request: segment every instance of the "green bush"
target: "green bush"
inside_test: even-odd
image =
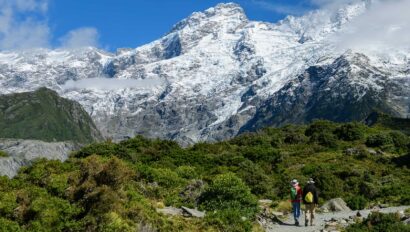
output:
[[[360,123],[354,122],[350,123],[347,123],[342,125],[335,130],[335,134],[337,135],[339,139],[347,141],[353,141],[362,139],[364,136],[364,125]]]
[[[313,179],[316,181],[316,185],[320,191],[320,197],[323,199],[330,199],[339,197],[343,195],[343,190],[344,182],[340,179],[335,176],[330,169],[321,167],[316,168],[316,172],[312,174]]]
[[[307,142],[307,139],[305,135],[298,133],[286,133],[284,140],[285,143],[288,144],[302,144]]]
[[[307,136],[311,136],[315,134],[328,133],[333,133],[336,128],[336,124],[332,122],[324,120],[317,120],[310,124],[309,127],[306,129],[305,134]]]
[[[371,135],[367,138],[366,143],[367,146],[370,147],[381,147],[393,144],[393,140],[391,136],[389,134],[383,133],[378,133],[380,134]]]
[[[367,219],[363,220],[363,223],[354,224],[346,228],[346,232],[399,232],[397,231],[404,232],[410,232],[410,226],[402,223],[398,214],[393,213],[389,214],[385,214],[377,212],[372,212]]]
[[[253,219],[257,210],[257,203],[256,198],[252,195],[249,187],[247,187],[243,181],[233,173],[227,173],[216,176],[214,180],[205,190],[201,195],[199,199],[199,204],[202,209],[209,211],[219,210],[223,211],[228,209],[237,211],[244,217],[251,219]]]
[[[207,213],[205,219],[206,223],[210,226],[215,227],[220,231],[231,232],[248,232],[252,231],[252,221],[248,218],[243,217],[240,210],[234,209],[229,208],[229,209],[212,212]]]
[[[5,158],[10,156],[4,151],[1,151],[0,149],[0,158]]]
[[[22,230],[17,222],[13,221],[3,218],[0,217],[0,231],[5,232],[18,232],[22,231]]]
[[[358,195],[356,196],[350,197],[346,202],[349,207],[353,210],[361,210],[366,208],[367,204],[367,200],[364,196],[360,195]]]
[[[194,179],[198,177],[198,174],[195,167],[189,166],[183,165],[185,166],[179,166],[176,171],[178,175],[182,178],[187,179]]]
[[[405,152],[408,150],[408,146],[410,143],[409,137],[406,135],[398,131],[393,131],[389,133],[389,134],[393,141],[396,151],[401,152]]]
[[[338,144],[337,141],[337,139],[335,135],[331,133],[314,133],[310,138],[310,142],[312,143],[316,143],[325,147],[332,148],[336,148]]]

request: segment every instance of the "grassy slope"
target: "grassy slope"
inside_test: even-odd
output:
[[[59,97],[56,92],[42,88],[34,92],[22,93],[0,96],[0,138],[33,139],[47,141],[74,141],[84,143],[89,143],[101,138],[100,134],[89,116],[78,103]]]
[[[403,118],[397,118],[391,117],[388,115],[381,113],[373,112],[366,120],[366,124],[373,127],[388,128],[400,131],[408,135],[410,135],[410,120],[408,117],[407,119]]]
[[[392,161],[409,153],[409,137],[387,129],[371,128],[358,123],[341,124],[319,121],[307,126],[289,126],[278,129],[269,128],[257,133],[243,135],[229,141],[212,144],[203,143],[184,149],[172,141],[150,140],[138,137],[117,144],[109,142],[91,145],[77,152],[65,163],[41,160],[31,167],[23,169],[14,180],[0,179],[0,224],[31,231],[35,231],[41,228],[54,231],[132,231],[138,228],[154,227],[162,231],[249,231],[253,218],[248,216],[246,221],[241,220],[241,203],[234,203],[218,213],[211,213],[203,220],[166,217],[156,213],[155,208],[164,204],[178,207],[182,205],[203,208],[202,202],[198,205],[197,199],[207,187],[201,188],[192,187],[197,180],[201,180],[210,185],[224,173],[233,173],[242,180],[250,189],[255,198],[271,198],[276,204],[288,198],[289,179],[297,178],[303,183],[313,175],[321,192],[321,201],[336,197],[342,197],[350,203],[357,201],[357,196],[364,205],[372,203],[410,204],[410,170],[403,164],[399,165]],[[367,140],[383,135],[376,145]],[[224,196],[223,202],[231,200],[232,196]],[[365,145],[372,144],[372,149]]]

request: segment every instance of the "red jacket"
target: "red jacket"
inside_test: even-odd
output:
[[[297,202],[301,203],[300,202],[302,201],[302,197],[303,193],[301,187],[298,185],[295,186],[291,188],[295,188],[297,193],[296,198],[297,199],[291,199],[291,201],[292,203]]]

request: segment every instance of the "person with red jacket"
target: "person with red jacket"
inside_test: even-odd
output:
[[[293,214],[296,226],[299,226],[299,219],[301,212],[301,207],[302,195],[303,195],[301,187],[299,185],[298,181],[295,179],[294,178],[291,182],[291,198]]]

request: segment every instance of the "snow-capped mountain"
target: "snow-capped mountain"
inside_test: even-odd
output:
[[[358,3],[347,5],[337,10],[331,9],[316,10],[300,17],[290,16],[275,24],[249,20],[240,6],[232,3],[218,5],[203,12],[197,12],[175,25],[166,36],[136,49],[121,49],[113,54],[93,48],[70,50],[53,50],[41,49],[29,51],[0,53],[0,93],[23,92],[44,86],[55,90],[62,96],[80,102],[91,116],[103,134],[116,139],[142,134],[146,136],[173,139],[185,144],[201,141],[212,141],[232,137],[245,130],[254,130],[269,125],[279,125],[291,122],[304,122],[318,117],[343,121],[353,119],[363,119],[368,111],[379,109],[403,117],[409,113],[410,69],[409,52],[383,54],[365,53],[337,48],[334,42],[335,35],[342,33],[347,25],[366,12],[372,1],[366,0]],[[81,81],[94,77],[95,87]],[[98,88],[104,81],[112,86]],[[369,109],[356,113],[363,105]]]

